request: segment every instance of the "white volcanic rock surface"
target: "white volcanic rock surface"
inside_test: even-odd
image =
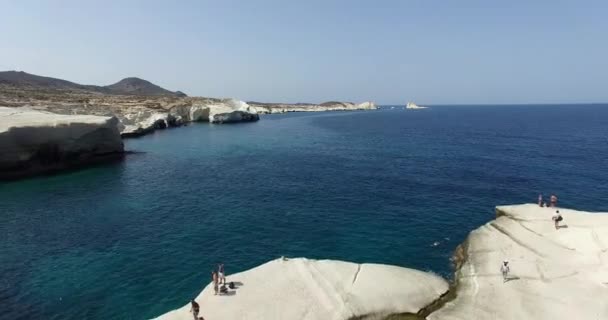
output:
[[[448,283],[437,275],[400,267],[376,264],[358,264],[347,262],[328,260],[311,260],[303,258],[295,259],[277,259],[247,271],[227,276],[227,281],[236,283],[237,287],[226,295],[214,296],[212,284],[208,285],[195,299],[200,305],[200,314],[206,319],[254,319],[327,320],[348,319],[361,316],[367,319],[381,319],[391,314],[408,313],[415,313],[435,301],[448,290]],[[189,320],[193,318],[189,302],[186,306],[162,315],[157,319],[170,320]]]
[[[472,232],[463,246],[466,260],[456,275],[458,282],[457,297],[429,316],[429,320],[484,320],[488,319],[505,320],[528,319],[541,320],[578,319],[593,320],[608,319],[608,213],[591,213],[559,208],[564,219],[561,224],[567,226],[556,230],[551,218],[556,209],[528,204],[496,207],[498,218]],[[499,269],[504,258],[510,262],[510,280],[504,283]]]
[[[82,115],[62,115],[23,108],[10,108],[0,107],[0,177],[19,176],[19,172],[42,172],[48,169],[74,165],[90,160],[98,156],[105,156],[111,154],[122,154],[124,150],[123,143],[120,137],[117,118],[109,117]]]

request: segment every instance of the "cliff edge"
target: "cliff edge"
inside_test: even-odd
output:
[[[206,319],[262,319],[269,320],[300,319],[313,320],[382,319],[393,314],[415,314],[436,300],[448,290],[448,282],[433,274],[405,268],[375,264],[360,264],[329,260],[289,259],[279,258],[247,271],[227,276],[227,282],[234,282],[237,286],[226,294],[215,296],[212,284],[207,286],[195,299],[200,304],[200,314]],[[160,316],[158,320],[189,320],[193,318],[189,304]]]
[[[118,128],[118,119],[110,117],[75,115],[61,115],[22,108],[10,108],[0,107],[0,180],[13,179],[72,168],[94,163],[111,160],[122,157],[124,149]]]

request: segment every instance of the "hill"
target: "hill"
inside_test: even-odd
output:
[[[0,73],[0,84],[18,87],[22,87],[46,89],[58,90],[85,91],[100,93],[104,94],[123,95],[158,96],[167,96],[186,97],[187,95],[180,91],[172,92],[150,82],[139,78],[131,77],[123,79],[114,84],[106,86],[84,85],[79,84],[65,80],[49,77],[40,76],[20,71],[4,71]]]
[[[179,91],[175,92],[172,92],[150,82],[149,81],[134,77],[128,77],[130,78],[125,78],[114,84],[103,87],[108,89],[111,93],[115,94],[136,95],[167,95],[186,96],[185,94]]]

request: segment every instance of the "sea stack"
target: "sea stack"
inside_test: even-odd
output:
[[[428,107],[420,106],[419,106],[412,102],[408,102],[406,106],[406,109],[425,109]]]
[[[448,291],[448,283],[440,277],[433,274],[400,267],[376,264],[360,264],[329,260],[311,260],[303,258],[291,259],[279,258],[247,271],[227,276],[227,283],[233,282],[235,286],[223,295],[214,295],[213,284],[208,285],[195,299],[200,306],[200,315],[207,319],[320,320],[374,319],[382,319],[395,314],[415,314],[437,300]],[[189,320],[193,318],[189,304],[183,307],[167,313],[157,318],[164,320]]]
[[[48,173],[116,159],[122,157],[124,153],[124,148],[118,127],[119,121],[114,117],[75,115],[62,115],[22,108],[12,108],[0,107],[0,180],[15,179],[40,174]]]

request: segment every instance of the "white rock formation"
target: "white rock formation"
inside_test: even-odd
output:
[[[118,120],[113,117],[74,115],[62,115],[23,108],[12,108],[0,107],[0,179],[14,178],[77,166],[110,157],[123,154],[124,150],[118,127]]]
[[[169,118],[170,118],[168,113],[162,113],[158,112],[152,113],[143,113],[146,115],[142,115],[141,110],[135,114],[125,114],[125,118],[131,117],[131,121],[135,123],[130,125],[124,125],[125,121],[124,121],[118,126],[121,130],[121,134],[126,137],[130,135],[134,136],[141,135],[151,132],[157,129],[163,129],[168,127]]]
[[[227,123],[249,121],[255,121],[260,120],[256,110],[250,108],[248,104],[242,101],[230,99],[221,104],[210,105],[209,122],[214,123]]]
[[[227,282],[234,281],[238,286],[227,295],[214,296],[212,285],[208,285],[196,299],[200,306],[200,314],[206,319],[212,319],[317,320],[325,320],[352,319],[356,317],[363,319],[382,319],[390,314],[409,313],[416,313],[436,300],[449,289],[447,282],[436,275],[415,270],[393,266],[374,264],[358,264],[346,262],[326,260],[299,259],[277,259],[247,271],[227,276]],[[181,308],[162,315],[157,319],[170,320],[189,320],[193,318],[189,304]]]
[[[261,114],[269,114],[291,112],[309,112],[332,111],[342,111],[365,110],[373,110],[377,109],[376,105],[372,102],[365,102],[357,104],[346,102],[326,102],[328,103],[316,104],[277,104],[255,103],[250,103],[250,108]]]
[[[136,136],[142,135],[158,129],[163,129],[169,127],[182,125],[188,122],[199,122],[222,123],[244,122],[255,121],[259,120],[259,116],[255,110],[251,108],[245,102],[233,99],[213,99],[205,100],[192,98],[190,104],[184,105],[176,105],[163,112],[151,112],[147,110],[135,109],[133,113],[126,110],[121,111],[121,120],[124,125],[124,129],[121,133],[123,137]]]
[[[408,102],[406,106],[406,109],[425,109],[428,107],[420,106],[419,106],[412,102]]]
[[[430,315],[427,320],[484,320],[488,319],[505,320],[533,319],[537,320],[608,319],[608,213],[590,213],[559,208],[564,219],[561,224],[567,226],[556,230],[551,217],[556,210],[530,204],[497,207],[497,219],[472,232],[457,254],[464,262],[456,274],[458,285],[455,299]],[[504,258],[509,261],[511,272],[509,281],[503,283],[500,267]]]

